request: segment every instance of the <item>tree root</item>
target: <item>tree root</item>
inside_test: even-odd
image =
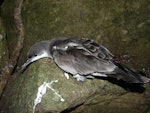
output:
[[[0,78],[0,85],[1,85],[0,90],[0,94],[1,96],[8,82],[10,77],[13,73],[13,71],[15,68],[17,64],[19,56],[20,56],[20,53],[23,46],[24,36],[24,32],[23,25],[21,17],[21,13],[23,4],[23,0],[17,0],[15,1],[14,14],[14,19],[17,30],[17,34],[18,34],[17,38],[18,38],[16,45],[14,48],[14,50],[8,61],[6,61],[5,66],[1,69]]]

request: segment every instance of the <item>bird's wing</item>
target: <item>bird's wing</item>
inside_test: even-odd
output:
[[[113,56],[107,49],[91,40],[83,38],[81,39],[76,39],[73,38],[69,39],[65,40],[67,41],[62,41],[62,42],[56,45],[55,45],[53,53],[53,58],[56,63],[60,68],[69,73],[74,74],[78,74],[85,75],[90,74],[96,72],[109,72],[114,70],[115,69],[115,65],[108,59],[112,59],[112,55]]]
[[[73,42],[79,43],[78,44],[80,45],[75,48],[79,49],[82,48],[83,49],[87,52],[91,54],[91,55],[97,57],[95,58],[99,58],[105,60],[103,59],[107,60],[105,59],[109,60],[113,58],[113,56],[109,51],[108,49],[101,45],[97,43],[93,40],[91,40],[86,38],[83,38],[79,39]]]

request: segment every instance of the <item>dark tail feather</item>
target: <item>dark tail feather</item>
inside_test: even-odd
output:
[[[122,64],[115,62],[114,62],[117,67],[114,71],[114,73],[107,76],[109,76],[115,78],[117,78],[119,80],[123,80],[129,83],[145,83],[150,82],[150,79],[142,75],[146,75],[144,73],[133,70],[129,68]]]

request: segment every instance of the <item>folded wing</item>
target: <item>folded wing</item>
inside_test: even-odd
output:
[[[112,59],[113,56],[107,49],[91,40],[83,38],[81,39],[74,39],[70,38],[72,39],[68,39],[63,42],[58,44],[59,45],[54,45],[56,46],[54,51],[53,54],[54,61],[55,61],[57,65],[65,71],[74,75],[75,74],[79,74],[84,75],[91,74],[95,72],[101,72],[103,73],[108,72],[112,72],[115,68],[116,66],[108,59]]]

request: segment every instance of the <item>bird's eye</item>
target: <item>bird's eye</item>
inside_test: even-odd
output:
[[[32,56],[28,56],[28,59],[32,58],[30,57]]]
[[[32,55],[28,56],[28,59],[32,59],[30,58],[38,56],[36,54],[34,55],[30,56]]]

